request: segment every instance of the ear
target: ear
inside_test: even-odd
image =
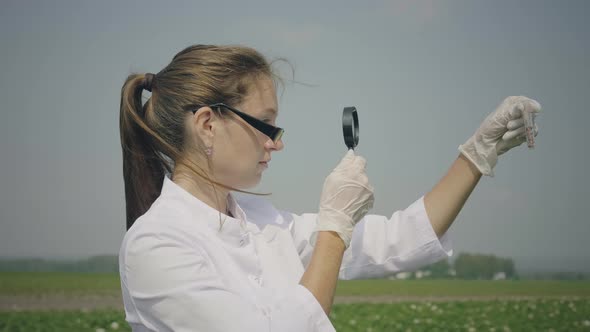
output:
[[[208,106],[200,107],[191,118],[191,122],[190,122],[193,127],[194,133],[195,131],[203,143],[207,146],[212,146],[214,137],[218,122],[218,118],[214,111]]]

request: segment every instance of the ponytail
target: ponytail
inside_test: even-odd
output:
[[[145,213],[160,194],[162,185],[166,171],[171,172],[170,165],[163,161],[161,156],[154,148],[148,133],[152,132],[145,120],[145,114],[149,107],[148,103],[142,107],[142,93],[147,83],[151,86],[151,82],[146,82],[146,75],[134,74],[128,77],[123,86],[121,92],[120,117],[120,136],[122,148],[123,166],[123,174],[125,190],[126,210],[126,228],[129,229],[137,218]]]
[[[194,175],[210,183],[214,188],[219,187],[228,190],[259,195],[264,195],[238,189],[213,180],[209,175],[212,171],[210,165],[205,166],[186,153],[191,147],[185,145],[185,121],[188,115],[186,107],[194,104],[204,105],[217,102],[223,102],[227,104],[240,104],[253,81],[262,75],[273,79],[278,77],[274,75],[267,60],[253,48],[237,46],[192,45],[177,54],[170,64],[156,74],[131,74],[126,80],[121,91],[120,116],[120,135],[123,158],[123,171],[126,207],[126,226],[128,230],[138,218],[146,212],[161,193],[162,184],[167,173],[172,173],[176,164],[186,165]],[[144,105],[142,101],[142,93],[144,89],[153,93]],[[204,149],[197,141],[196,151]]]

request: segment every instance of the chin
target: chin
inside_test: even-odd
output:
[[[247,181],[243,181],[239,183],[241,184],[233,187],[243,190],[246,190],[251,189],[255,187],[260,183],[262,175],[261,173],[255,175]]]

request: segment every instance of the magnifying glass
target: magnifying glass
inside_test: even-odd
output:
[[[342,122],[345,145],[350,149],[354,150],[354,148],[358,145],[359,137],[359,123],[357,111],[355,107],[345,107],[343,111]]]

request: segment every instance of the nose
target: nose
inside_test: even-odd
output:
[[[284,144],[282,140],[283,139],[280,139],[276,142],[269,138],[265,143],[265,148],[268,150],[280,151],[284,148]]]

